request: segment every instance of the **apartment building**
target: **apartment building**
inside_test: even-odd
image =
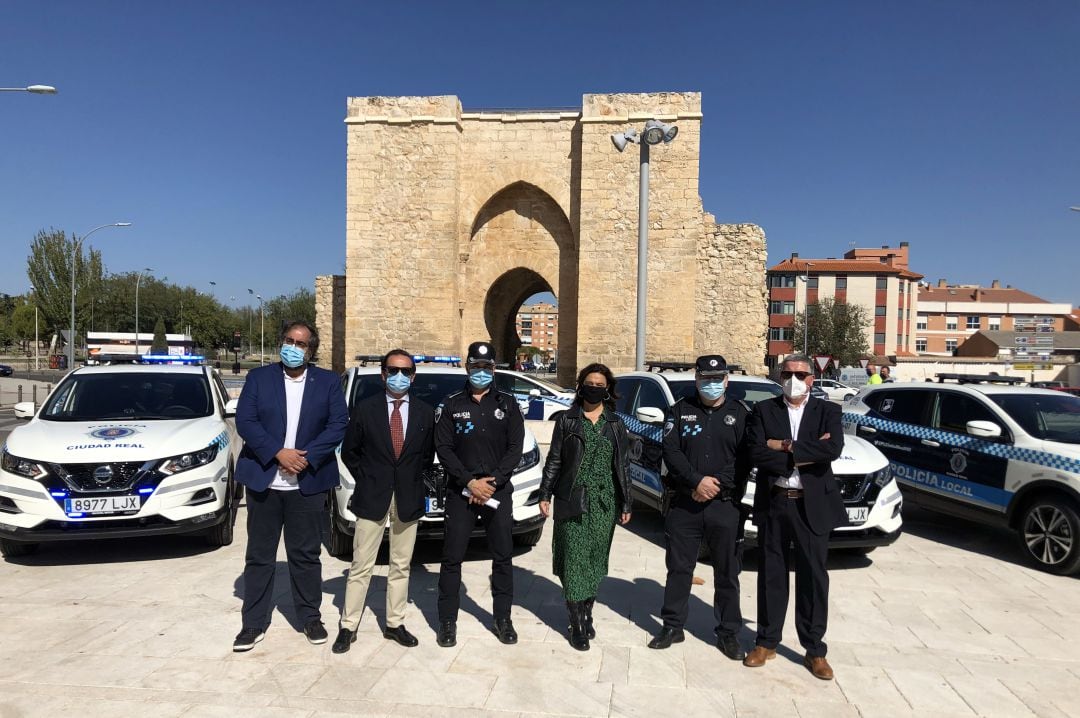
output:
[[[549,303],[540,302],[535,304],[522,306],[516,316],[516,329],[522,344],[519,354],[523,354],[522,350],[533,347],[539,350],[545,361],[549,361],[556,356],[558,333],[558,307]]]
[[[973,285],[951,285],[942,278],[935,287],[922,287],[919,293],[916,318],[915,349],[920,354],[951,356],[970,337],[981,330],[993,332],[1007,332],[1015,330],[1018,320],[1020,324],[1036,322],[1053,327],[1056,333],[1072,328],[1075,324],[1073,308],[1070,304],[1053,303],[1009,285],[1002,287],[1000,281],[994,279],[989,288]]]
[[[915,352],[915,317],[919,306],[918,283],[923,277],[909,269],[909,242],[901,242],[899,247],[863,248],[851,249],[840,258],[802,259],[797,253],[770,268],[767,274],[769,293],[769,337],[766,362],[774,367],[784,355],[803,349],[793,346],[793,328],[796,316],[826,297],[838,302],[862,305],[873,322],[866,328],[867,343],[875,355],[909,355]]]

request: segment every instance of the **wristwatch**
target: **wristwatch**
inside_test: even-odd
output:
[[[793,443],[792,439],[784,439],[782,442],[782,451],[786,452],[790,452]]]

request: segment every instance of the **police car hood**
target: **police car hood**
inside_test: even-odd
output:
[[[215,417],[202,417],[193,419],[121,422],[117,421],[73,422],[35,420],[14,430],[7,440],[7,451],[16,456],[37,461],[57,463],[90,463],[104,461],[143,461],[168,457],[202,449],[221,438],[224,427]]]
[[[832,462],[833,475],[863,475],[877,470],[888,464],[886,457],[874,446],[860,437],[846,434],[844,438],[844,444],[843,451],[840,457]]]

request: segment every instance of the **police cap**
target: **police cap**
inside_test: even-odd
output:
[[[722,355],[704,355],[699,357],[696,361],[695,367],[697,374],[704,376],[722,376],[728,373],[728,369],[726,361]]]
[[[466,357],[466,363],[489,362],[493,364],[495,361],[495,351],[493,346],[489,342],[479,341],[469,345]]]

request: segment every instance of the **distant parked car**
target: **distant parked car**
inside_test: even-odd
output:
[[[13,375],[13,367],[8,365],[0,364],[0,377],[9,377]]]
[[[842,402],[849,398],[857,393],[857,389],[834,379],[821,378],[815,380],[812,388],[820,388],[827,394],[829,399],[838,402]]]

